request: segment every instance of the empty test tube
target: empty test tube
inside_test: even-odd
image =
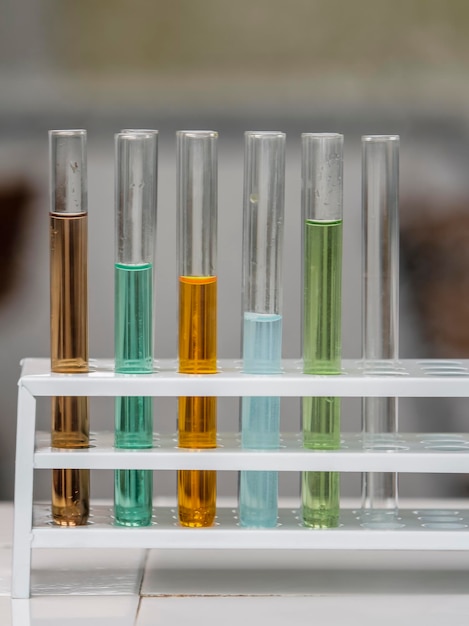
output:
[[[383,359],[398,360],[399,237],[398,203],[399,195],[399,137],[395,135],[374,136],[370,135],[362,137],[362,190],[364,243],[363,248],[363,357],[369,366]],[[362,423],[364,446],[369,447],[389,442],[397,433],[398,421],[398,398],[362,398]],[[383,515],[386,520],[397,512],[398,500],[397,473],[363,473],[362,478],[362,507],[377,519]]]

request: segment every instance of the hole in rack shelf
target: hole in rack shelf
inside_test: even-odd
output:
[[[467,372],[467,368],[460,366],[462,367],[456,366],[430,366],[426,367],[422,367],[422,368],[425,373],[446,372]]]
[[[364,375],[367,376],[409,376],[408,372],[404,370],[396,369],[364,369]]]
[[[454,443],[458,443],[462,442],[465,443],[469,443],[469,439],[464,436],[459,435],[455,434],[445,433],[430,433],[422,435],[421,443],[433,442]]]
[[[455,360],[443,360],[434,359],[430,360],[424,360],[418,361],[418,365],[422,366],[422,369],[443,368],[463,368],[465,367],[461,361]]]
[[[418,517],[418,520],[422,522],[429,523],[427,522],[434,523],[449,523],[464,522],[464,518],[451,515],[447,516],[441,515],[440,516],[436,515],[430,515],[428,516],[424,515]]]
[[[434,530],[462,530],[468,528],[468,525],[463,523],[449,522],[432,522],[430,523],[426,523],[422,524],[422,527],[427,529]]]
[[[440,444],[435,443],[429,444],[424,446],[425,449],[446,452],[463,452],[469,450],[469,444],[461,442],[462,443],[446,443],[448,444],[438,443]]]
[[[375,521],[376,522],[370,521],[372,522],[365,522],[359,525],[365,529],[378,530],[398,530],[405,527],[405,524],[397,522]]]
[[[460,511],[456,510],[440,509],[430,509],[426,510],[416,510],[412,511],[415,515],[420,516],[430,517],[435,516],[437,517],[442,516],[456,516],[460,515]]]
[[[451,370],[435,370],[433,371],[425,371],[426,375],[430,377],[469,377],[469,371]]]
[[[395,444],[387,444],[383,442],[372,444],[364,444],[364,450],[372,450],[385,451],[389,452],[396,451],[409,450],[409,447],[405,445]]]

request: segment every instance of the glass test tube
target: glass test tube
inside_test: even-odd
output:
[[[303,224],[303,350],[304,374],[340,375],[341,365],[341,286],[342,264],[343,170],[343,136],[339,134],[308,134],[302,134],[302,202]],[[337,527],[339,516],[339,473],[309,471],[302,474],[302,508],[304,525],[315,528]],[[340,448],[340,417],[341,399],[333,397],[304,397],[302,403],[303,439],[305,448],[321,450]]]
[[[55,130],[49,132],[50,186],[51,205],[50,210],[50,261],[51,371],[61,373],[84,373],[88,371],[88,297],[87,274],[87,187],[86,130]],[[89,516],[89,469],[54,469],[52,475],[52,519],[57,525],[72,526],[86,524]],[[52,397],[52,408],[51,445],[58,448],[82,448],[89,446],[89,405],[87,397]]]
[[[281,304],[282,296],[282,257],[284,210],[285,164],[285,134],[280,132],[245,132],[245,158],[243,224],[243,371],[252,374],[272,374],[281,372],[282,326]],[[242,471],[240,475],[239,494],[239,520],[241,526],[256,527],[274,527],[277,523],[278,473],[274,471]],[[280,429],[280,397],[244,397],[241,402],[241,444],[243,448],[260,449],[274,449],[279,447]]]
[[[398,358],[399,239],[398,208],[399,186],[399,136],[363,136],[362,141],[362,189],[364,246],[363,251],[363,358],[369,361]],[[368,447],[390,443],[397,432],[398,414],[397,398],[362,398],[362,422],[364,445]],[[397,510],[397,473],[363,473],[362,478],[362,506],[374,515],[394,515]]]
[[[217,338],[217,286],[216,267],[217,233],[217,133],[212,131],[177,131],[177,189],[179,308],[179,372],[193,374],[214,374],[217,370],[216,358]],[[179,470],[178,475],[178,498],[179,520],[182,525],[194,527],[210,526],[214,521],[216,510],[216,472],[209,470]],[[180,397],[178,415],[179,446],[185,448],[216,448],[216,397]]]
[[[115,142],[116,174],[116,213],[115,314],[115,371],[122,373],[146,374],[153,372],[153,271],[157,200],[157,162],[158,132],[149,130],[141,131],[126,130],[116,135]],[[151,524],[152,512],[153,471],[140,470],[115,470],[114,507],[115,523],[126,526],[145,526]],[[151,397],[116,397],[115,412],[115,447],[128,449],[149,448],[153,446],[153,401]]]

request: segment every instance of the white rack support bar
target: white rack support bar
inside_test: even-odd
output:
[[[178,374],[175,360],[155,360],[155,373],[147,375],[131,375],[114,373],[112,360],[92,360],[92,371],[87,374],[58,374],[50,372],[50,362],[46,359],[24,359],[20,383],[34,396],[72,395],[77,396],[182,396],[278,396],[291,397],[314,396],[370,397],[469,397],[469,360],[445,361],[412,360],[367,362],[344,359],[342,376],[324,376],[303,374],[301,360],[283,360],[283,374],[273,375],[256,375],[246,374],[241,371],[241,362],[234,360],[220,360],[218,373],[213,375]]]
[[[219,448],[212,450],[181,450],[173,437],[155,438],[155,448],[138,451],[115,450],[112,433],[98,432],[91,448],[84,450],[59,450],[50,448],[50,435],[36,432],[36,396],[251,396],[332,396],[469,397],[469,360],[445,361],[411,360],[371,362],[344,360],[342,376],[305,376],[299,360],[284,360],[282,375],[244,375],[239,360],[220,360],[218,374],[207,376],[178,374],[175,360],[155,361],[155,373],[148,375],[124,375],[114,373],[112,360],[95,360],[89,374],[51,374],[48,359],[27,359],[23,361],[19,389],[16,464],[12,598],[28,598],[30,593],[31,549],[36,547],[205,548],[235,548],[431,550],[469,550],[469,511],[399,511],[399,518],[388,524],[375,521],[359,511],[342,510],[339,529],[315,530],[303,528],[296,510],[282,510],[277,529],[245,529],[238,526],[236,511],[219,509],[214,528],[190,529],[178,527],[174,509],[156,509],[154,523],[149,528],[127,529],[113,526],[112,511],[93,507],[92,523],[84,527],[72,528],[53,527],[49,508],[35,506],[33,523],[33,470],[60,467],[100,469],[179,469],[317,471],[368,471],[469,473],[469,434],[401,434],[380,439],[366,449],[359,435],[344,435],[341,450],[325,451],[303,450],[299,434],[283,434],[281,449],[267,451],[241,450],[237,435],[222,434],[219,438]]]
[[[469,434],[404,434],[378,442],[371,448],[365,449],[360,435],[352,434],[344,435],[340,450],[320,451],[303,449],[301,434],[283,434],[280,450],[264,450],[260,451],[241,449],[238,434],[223,434],[218,437],[218,448],[197,450],[177,448],[177,437],[166,436],[156,439],[154,448],[139,450],[118,450],[113,447],[114,435],[108,432],[98,434],[90,440],[93,447],[77,450],[55,449],[50,447],[50,433],[38,433],[34,458],[34,469],[52,469],[58,466],[63,468],[176,470],[181,469],[284,471],[311,471],[368,472],[469,473]]]

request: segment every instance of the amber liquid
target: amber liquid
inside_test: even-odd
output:
[[[87,291],[87,214],[78,216],[50,214],[50,226],[51,326],[51,368],[54,373],[83,373],[88,371],[88,314]],[[57,525],[71,526],[86,524],[89,516],[89,469],[54,469],[52,481],[52,518]],[[63,448],[83,448],[89,445],[89,405],[87,397],[53,397],[52,402],[52,423],[51,446]]]
[[[182,276],[180,282],[179,301],[180,305],[179,326],[179,369],[180,373],[201,374],[216,374],[217,324],[217,286],[216,277],[190,277]],[[182,525],[192,527],[210,526],[214,522],[216,511],[216,472],[209,470],[179,470],[178,475],[178,490],[179,520]],[[216,448],[216,397],[181,397],[179,401],[178,420],[179,446],[186,448]]]

